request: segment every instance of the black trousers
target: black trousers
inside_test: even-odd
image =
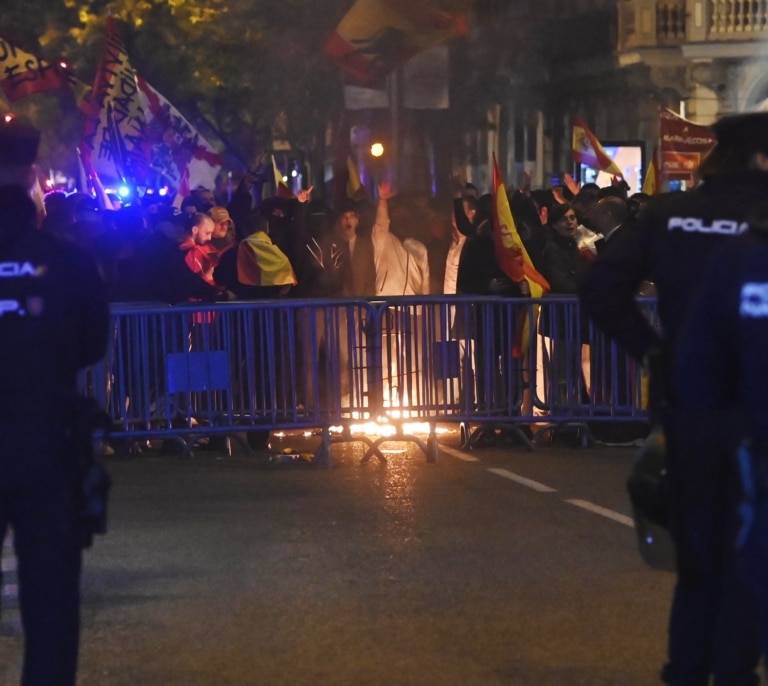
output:
[[[676,550],[678,573],[669,622],[669,661],[662,673],[665,682],[674,686],[707,686],[713,674],[715,686],[752,686],[760,683],[756,671],[760,653],[758,619],[754,595],[738,572],[736,551],[737,507],[740,498],[738,474],[734,451],[728,444],[727,420],[721,416],[702,423],[702,417],[686,417],[675,411],[666,422],[671,511],[670,528]]]
[[[76,525],[77,497],[79,486],[78,470],[63,427],[51,419],[0,421],[0,541],[5,538],[9,525],[13,530],[15,551],[18,562],[19,599],[24,638],[24,650],[22,686],[74,686],[76,679],[79,634],[81,547]]]

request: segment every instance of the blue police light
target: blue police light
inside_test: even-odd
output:
[[[118,195],[122,198],[127,198],[131,193],[131,188],[126,185],[122,185],[118,187],[117,191]]]

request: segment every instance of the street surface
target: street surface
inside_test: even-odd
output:
[[[636,448],[575,448],[544,446],[530,452],[515,444],[479,448],[469,453],[458,450],[458,433],[442,435],[440,460],[432,465],[413,443],[384,443],[389,463],[359,462],[366,449],[361,442],[333,444],[333,468],[296,461],[280,465],[269,461],[267,453],[224,455],[197,449],[191,459],[156,452],[105,460],[114,480],[108,536],[98,538],[85,557],[80,686],[196,686],[369,685],[458,686],[647,686],[654,683],[664,658],[666,618],[674,576],[645,567],[637,553],[624,484]],[[13,599],[13,569],[6,572],[6,608],[0,621],[0,686],[17,686],[22,638]],[[309,453],[318,440],[291,435],[273,440],[273,453],[286,448]],[[6,549],[3,565],[14,566]]]

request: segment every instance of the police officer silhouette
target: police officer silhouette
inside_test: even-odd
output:
[[[12,527],[18,566],[19,602],[25,636],[22,675],[22,686],[71,686],[75,685],[79,639],[80,576],[82,551],[79,525],[81,475],[71,430],[77,397],[76,380],[78,370],[102,358],[106,348],[109,314],[104,287],[94,262],[85,253],[37,229],[36,207],[28,195],[39,141],[39,131],[15,118],[0,124],[0,361],[0,542]]]

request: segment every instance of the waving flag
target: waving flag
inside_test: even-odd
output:
[[[655,195],[658,191],[659,185],[657,165],[658,151],[658,147],[655,147],[643,181],[642,192],[651,195]]]
[[[616,163],[610,158],[596,137],[580,118],[574,116],[572,136],[572,148],[573,160],[591,168],[600,170],[612,175],[623,177],[623,173]]]
[[[137,79],[118,31],[114,18],[109,16],[106,23],[106,39],[94,82],[92,97],[87,113],[81,150],[87,171],[95,170],[103,176],[119,179],[145,180],[149,171],[145,142],[146,120],[142,100],[139,95]]]
[[[324,53],[359,85],[365,86],[374,84],[396,67],[426,49],[467,33],[468,25],[465,18],[441,11],[429,2],[408,0],[357,0],[341,21],[324,46]]]
[[[660,108],[659,113],[659,169],[661,181],[683,180],[690,184],[694,183],[696,173],[702,161],[715,145],[716,139],[711,127],[694,123],[678,115],[666,108]]]
[[[349,155],[347,159],[348,178],[346,190],[348,199],[359,200],[366,198],[366,192],[363,186],[358,168],[351,155]]]
[[[493,234],[496,259],[504,272],[513,282],[527,281],[531,297],[540,298],[550,290],[549,283],[535,268],[518,232],[512,215],[506,190],[494,154],[493,163],[493,197],[494,201],[493,224]],[[516,357],[521,357],[527,352],[531,327],[529,308],[525,307],[520,309],[516,323],[512,354]],[[534,321],[538,310],[536,305],[533,309]]]
[[[57,89],[66,89],[70,87],[69,77],[64,66],[52,63],[40,58],[33,54],[22,50],[17,46],[0,37],[0,88],[7,99],[12,102],[31,95]]]
[[[283,175],[278,166],[275,156],[272,154],[272,159],[274,182],[275,196],[282,198],[294,198],[293,194],[284,180]]]
[[[575,181],[571,174],[567,173],[563,173],[563,180],[565,185],[573,196],[576,196],[580,191],[581,184]]]
[[[119,178],[147,185],[158,175],[181,195],[188,195],[191,189],[201,186],[212,189],[221,166],[221,156],[168,101],[134,71],[113,17],[108,17],[106,27],[106,40],[94,83],[92,96],[86,104],[86,122],[81,149],[86,167],[104,177]]]
[[[145,103],[146,133],[148,145],[149,165],[152,171],[160,173],[182,195],[187,196],[190,190],[201,187],[211,190],[215,188],[216,178],[222,167],[222,157],[195,129],[170,102],[141,77],[137,74],[137,82],[142,97]]]

